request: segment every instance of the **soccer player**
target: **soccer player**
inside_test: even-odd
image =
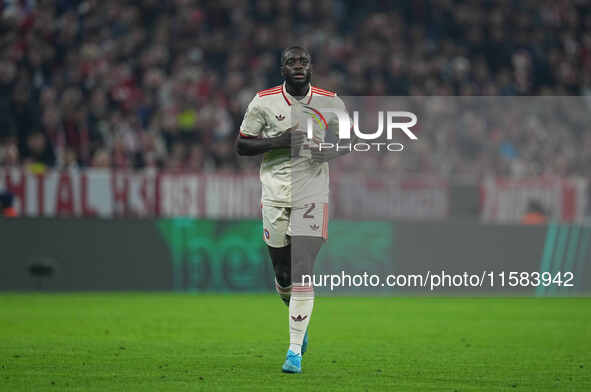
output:
[[[293,46],[283,50],[280,68],[284,83],[275,87],[258,92],[249,105],[241,126],[236,144],[237,154],[249,156],[264,154],[260,169],[260,177],[262,184],[262,196],[263,238],[267,245],[275,272],[275,289],[289,309],[290,344],[282,370],[288,373],[301,373],[302,355],[306,352],[308,341],[307,330],[313,310],[314,292],[310,282],[304,282],[302,275],[312,275],[315,258],[327,236],[329,180],[328,161],[341,154],[328,151],[320,151],[318,144],[325,140],[328,131],[338,129],[337,117],[325,115],[317,108],[345,110],[343,102],[332,92],[311,86],[312,65],[310,53],[302,47]],[[313,136],[310,141],[304,131],[308,125],[313,129]]]

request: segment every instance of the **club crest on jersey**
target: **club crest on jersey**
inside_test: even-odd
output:
[[[277,114],[279,115],[275,115],[275,116],[277,120],[277,121],[281,121],[285,119],[285,116],[281,114]]]
[[[264,235],[267,240],[270,238],[270,234],[268,230],[266,229],[264,229]]]
[[[298,315],[297,317],[291,316],[292,320],[293,320],[297,322],[305,320],[307,317],[307,315],[301,316],[303,315]]]

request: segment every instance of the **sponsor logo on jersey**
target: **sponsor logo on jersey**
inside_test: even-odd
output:
[[[319,228],[320,227],[316,224],[312,224],[314,225],[310,225],[310,228],[315,231],[317,231]]]
[[[285,119],[285,116],[281,114],[277,115],[275,115],[276,119],[279,121],[281,121]]]

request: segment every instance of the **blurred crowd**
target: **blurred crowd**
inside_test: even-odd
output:
[[[382,153],[373,148],[371,152],[352,153],[334,162],[334,167],[350,173],[358,172],[363,176],[375,173],[390,173],[395,178],[406,175],[429,175],[452,180],[456,183],[476,184],[485,176],[498,176],[516,179],[553,176],[565,177],[588,176],[591,169],[591,105],[583,96],[513,96],[509,97],[487,96],[411,96],[407,97],[345,97],[347,107],[360,113],[359,128],[371,132],[379,127],[377,111],[385,112],[394,108],[405,108],[418,116],[419,122],[410,130],[419,138],[413,142],[398,130],[393,131],[394,141],[404,144],[404,152]],[[378,142],[389,142],[383,136]]]
[[[0,47],[0,166],[25,165],[34,172],[42,172],[49,167],[100,167],[231,172],[256,169],[257,161],[237,157],[232,147],[246,106],[257,91],[280,83],[279,58],[282,49],[295,43],[309,48],[314,60],[313,84],[345,96],[361,95],[436,96],[585,96],[591,94],[591,3],[586,0],[415,0],[406,2],[334,0],[201,0],[100,0],[4,0],[1,4]],[[480,125],[469,119],[445,127],[426,136],[418,159],[393,158],[382,166],[451,175],[469,167],[474,178],[490,172],[506,175],[528,175],[551,171],[561,175],[584,174],[591,143],[581,122],[561,128],[559,136],[549,127],[523,130],[524,119],[515,111],[506,127]],[[556,144],[549,148],[536,149],[550,140]]]

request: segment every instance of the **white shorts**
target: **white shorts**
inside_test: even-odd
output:
[[[328,212],[328,203],[311,203],[303,204],[303,207],[278,207],[262,205],[263,229],[263,239],[267,245],[275,248],[284,247],[290,244],[289,236],[302,236],[321,237],[327,240]]]

